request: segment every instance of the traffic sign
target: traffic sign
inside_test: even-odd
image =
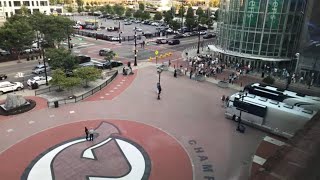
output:
[[[155,52],[155,55],[159,55],[157,54],[159,53],[157,49]]]

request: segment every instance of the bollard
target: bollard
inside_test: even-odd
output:
[[[240,87],[242,87],[242,81],[240,84]]]

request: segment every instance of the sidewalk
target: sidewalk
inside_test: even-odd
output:
[[[14,65],[19,64],[29,64],[37,62],[37,64],[39,59],[37,60],[32,60],[28,61],[25,59],[20,59],[20,62],[18,62],[18,60],[9,61],[5,62],[0,62],[0,67],[5,67]],[[41,61],[42,63],[42,58],[40,59]]]

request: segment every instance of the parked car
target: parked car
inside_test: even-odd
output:
[[[5,74],[0,74],[0,80],[2,80],[7,79],[7,75]]]
[[[207,34],[207,31],[200,31],[200,35],[203,35]]]
[[[137,27],[133,28],[133,30],[136,30],[138,32],[142,32],[142,29]]]
[[[159,26],[159,23],[155,22],[152,22],[151,25],[154,26]]]
[[[11,54],[9,51],[7,51],[0,49],[0,56],[7,56]]]
[[[173,29],[170,28],[165,31],[168,33],[173,33],[174,32]]]
[[[131,25],[133,23],[131,21],[127,21],[123,24],[127,25]]]
[[[173,36],[173,39],[180,39],[186,37],[184,35],[180,34],[175,34],[177,35]]]
[[[113,37],[111,37],[110,40],[113,41],[119,41],[121,39],[119,37],[115,36]]]
[[[0,82],[0,95],[2,95],[2,94],[7,92],[14,91],[18,90],[18,91],[24,88],[23,84],[20,82],[15,82],[3,81],[5,82]]]
[[[50,67],[48,66],[46,66],[42,64],[40,65],[36,65],[38,66],[34,67],[32,73],[36,74],[40,74],[45,72],[45,70],[46,68],[46,71],[50,71]]]
[[[79,64],[81,64],[86,63],[91,61],[91,57],[84,55],[78,55],[77,58]]]
[[[180,44],[180,40],[176,39],[171,39],[173,40],[169,40],[168,43],[169,45],[173,45]]]
[[[112,50],[108,48],[104,48],[100,50],[99,53],[100,56],[104,56],[108,53],[112,51]]]
[[[44,76],[35,76],[35,77],[28,79],[27,84],[29,86],[30,86],[35,83],[37,83],[39,86],[42,85],[46,84],[46,77]],[[52,80],[52,77],[48,76],[47,77],[48,82]]]
[[[109,60],[111,61],[107,61],[103,63],[97,63],[94,65],[96,68],[103,69],[110,69],[116,67],[123,66],[123,63],[121,61]]]
[[[156,38],[156,43],[159,44],[164,44],[168,43],[168,40],[165,38],[158,38],[157,40]]]
[[[109,27],[108,26],[107,31],[118,31],[119,29],[119,27]]]
[[[216,37],[216,35],[214,34],[207,34],[203,36],[203,39],[208,39]]]

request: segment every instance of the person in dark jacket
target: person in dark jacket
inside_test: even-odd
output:
[[[88,127],[85,127],[86,139],[87,141],[89,137],[89,132],[87,128]]]
[[[174,69],[174,77],[177,78],[177,71],[178,70]]]
[[[160,96],[162,89],[160,83],[158,81],[157,85],[158,95],[157,99],[160,100]]]

